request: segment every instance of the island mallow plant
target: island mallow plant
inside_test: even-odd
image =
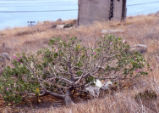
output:
[[[82,45],[82,42],[76,38],[71,38],[67,40],[62,40],[59,38],[52,38],[49,43],[49,47],[41,50],[36,53],[37,54],[29,55],[23,54],[15,56],[12,61],[12,65],[8,66],[4,69],[2,74],[0,78],[0,92],[6,102],[11,103],[20,103],[25,98],[32,96],[40,96],[48,94],[53,96],[64,100],[67,105],[73,103],[72,94],[72,90],[78,90],[78,92],[85,92],[86,87],[93,85],[95,80],[112,80],[117,83],[121,80],[134,79],[137,77],[147,74],[148,73],[144,71],[147,64],[146,63],[142,55],[136,52],[129,52],[130,48],[127,43],[123,43],[121,39],[113,36],[105,36],[104,38],[100,38],[92,48]]]

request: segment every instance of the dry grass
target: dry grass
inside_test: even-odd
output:
[[[144,55],[149,62],[151,66],[152,70],[149,74],[149,76],[141,79],[136,84],[132,89],[126,89],[115,94],[106,96],[104,99],[97,99],[87,102],[77,104],[69,107],[55,108],[49,108],[33,109],[29,110],[27,109],[22,112],[35,113],[159,113],[159,99],[154,100],[147,102],[143,100],[137,103],[134,98],[137,93],[142,91],[145,89],[151,89],[155,91],[159,95],[159,55],[159,15],[154,14],[152,15],[132,17],[127,18],[126,22],[116,22],[100,23],[96,23],[90,26],[83,26],[76,28],[69,29],[59,30],[52,28],[53,25],[58,23],[50,22],[46,22],[33,27],[18,28],[7,30],[0,31],[0,45],[4,43],[6,44],[6,48],[1,48],[0,51],[5,51],[5,49],[9,51],[11,55],[13,55],[18,52],[33,52],[40,48],[48,46],[47,45],[48,40],[52,37],[61,37],[66,39],[71,36],[77,36],[78,38],[83,40],[84,44],[91,45],[102,35],[101,32],[102,29],[120,29],[125,31],[122,33],[115,33],[114,35],[122,37],[131,45],[139,43],[146,44],[148,47],[148,52]],[[4,109],[4,113],[9,113],[5,110],[7,109],[9,112],[9,108],[8,108]]]
[[[158,109],[159,103],[159,99],[153,100],[154,99],[146,101],[141,99],[138,103],[135,99],[134,100],[135,95],[141,92],[145,89],[150,88],[153,90],[155,90],[155,92],[159,94],[159,91],[156,85],[159,85],[155,82],[151,83],[152,81],[153,80],[144,79],[147,80],[146,83],[150,82],[150,84],[146,84],[146,85],[143,89],[135,88],[132,90],[125,90],[121,92],[118,92],[113,95],[108,95],[104,98],[91,100],[91,101],[80,103],[67,107],[54,108],[54,107],[47,108],[29,109],[28,108],[17,110],[20,113],[158,113],[159,111],[159,107]],[[9,108],[6,108],[7,111],[9,111]],[[141,81],[144,82],[146,81]],[[4,112],[7,113],[9,112]]]

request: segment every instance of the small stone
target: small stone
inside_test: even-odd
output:
[[[100,88],[98,87],[93,86],[89,86],[84,89],[88,92],[89,92],[90,95],[94,97],[99,97],[100,92]]]
[[[121,29],[110,29],[108,30],[104,29],[100,32],[103,34],[107,34],[116,33],[123,33],[125,31]]]
[[[95,82],[95,86],[100,88],[104,85],[102,83],[98,78]]]
[[[60,24],[62,25],[57,25],[56,28],[59,29],[64,29],[64,26],[66,25]]]
[[[130,48],[130,52],[137,52],[142,53],[142,54],[147,52],[147,45],[141,44],[137,44],[135,45]]]
[[[110,89],[110,87],[114,84],[110,81],[109,81],[105,82],[105,83],[101,88],[102,90],[106,90]]]
[[[10,60],[10,57],[8,53],[4,52],[2,53],[0,53],[0,61],[3,62],[5,61],[3,60]]]
[[[98,98],[100,94],[101,90],[105,90],[103,91],[108,90],[109,90],[113,84],[111,81],[108,81],[103,84],[102,83],[98,78],[94,83],[95,83],[95,86],[89,86],[84,89],[88,92],[89,92],[90,95],[96,98]]]

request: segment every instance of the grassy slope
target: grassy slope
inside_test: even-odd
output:
[[[159,69],[159,40],[159,15],[155,15],[141,16],[133,17],[129,17],[126,21],[121,23],[117,22],[101,23],[97,23],[93,25],[85,27],[83,26],[77,28],[61,30],[57,30],[52,28],[55,23],[48,22],[46,23],[40,24],[31,28],[26,27],[24,28],[19,28],[11,29],[0,31],[0,45],[5,42],[6,47],[0,49],[0,51],[8,51],[11,55],[11,56],[18,52],[28,51],[26,52],[33,52],[40,48],[47,46],[47,42],[50,37],[62,37],[66,39],[69,37],[76,36],[84,41],[84,44],[91,45],[102,35],[101,32],[102,29],[120,29],[125,31],[122,33],[115,33],[115,35],[122,37],[131,45],[139,43],[146,44],[148,47],[148,51],[145,55],[151,66],[153,71],[149,73],[149,76],[139,80],[140,82],[135,85],[133,89],[126,89],[120,92],[118,92],[114,95],[109,95],[103,99],[93,100],[89,102],[75,105],[69,108],[60,108],[56,109],[52,108],[43,109],[43,108],[34,111],[32,110],[26,111],[36,113],[34,112],[47,113],[45,112],[52,113],[138,113],[144,112],[147,113],[154,113],[159,112],[157,108],[159,107],[159,101],[156,100],[152,101],[150,106],[145,107],[145,102],[140,104],[135,102],[134,95],[146,88],[151,88],[159,94]]]

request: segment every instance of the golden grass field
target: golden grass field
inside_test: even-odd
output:
[[[135,101],[135,95],[147,89],[151,89],[155,91],[159,96],[159,14],[151,14],[151,15],[131,17],[128,17],[125,22],[110,22],[96,23],[90,26],[86,26],[74,27],[70,29],[54,29],[52,26],[56,24],[61,24],[54,22],[44,22],[32,27],[28,27],[9,29],[4,30],[0,31],[0,43],[1,49],[0,47],[0,52],[8,52],[12,56],[17,53],[24,52],[34,52],[39,49],[47,46],[48,40],[53,37],[60,37],[66,39],[70,37],[74,37],[75,36],[82,40],[84,44],[93,45],[96,40],[102,36],[101,30],[106,29],[104,30],[114,29],[119,29],[124,32],[114,33],[114,35],[121,37],[125,40],[131,45],[138,44],[144,44],[148,46],[148,51],[145,55],[146,59],[150,64],[152,71],[150,71],[148,76],[138,79],[132,89],[126,88],[117,92],[113,95],[108,95],[104,98],[99,99],[95,99],[90,101],[76,104],[69,107],[54,108],[52,107],[46,108],[32,109],[25,108],[27,109],[21,109],[16,112],[25,113],[159,113],[159,99],[154,99],[147,101],[142,99],[138,102]],[[11,113],[13,112],[10,107],[6,107],[2,109],[1,113]],[[63,23],[75,23],[71,20]],[[1,45],[6,45],[2,47]]]

